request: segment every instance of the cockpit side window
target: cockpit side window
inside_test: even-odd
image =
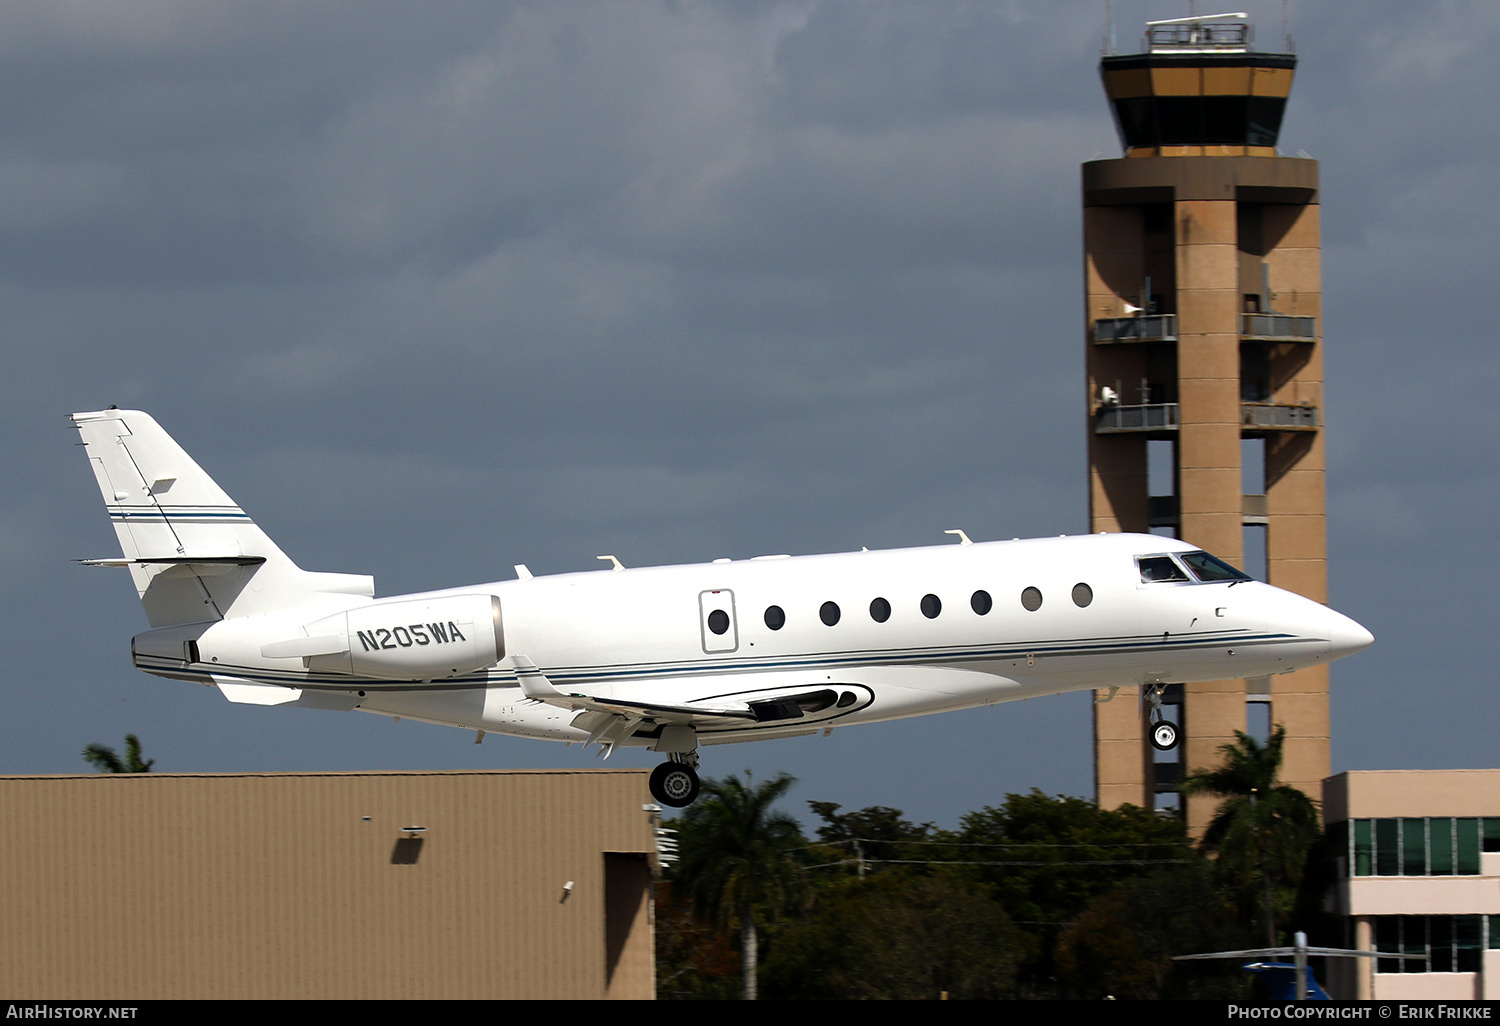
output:
[[[1181,559],[1197,579],[1203,582],[1238,581],[1252,580],[1248,575],[1229,564],[1203,551],[1181,553]]]
[[[1190,578],[1171,557],[1164,555],[1143,556],[1136,559],[1140,572],[1141,582],[1146,583],[1173,582],[1189,582]]]

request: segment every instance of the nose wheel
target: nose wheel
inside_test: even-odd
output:
[[[701,785],[698,775],[692,767],[680,762],[667,762],[658,766],[652,773],[649,780],[650,793],[662,805],[674,808],[682,808],[688,806],[698,797]]]
[[[1179,737],[1176,725],[1165,720],[1152,724],[1150,731],[1150,739],[1152,746],[1158,750],[1167,751],[1174,749],[1178,743]]]
[[[1176,724],[1164,719],[1162,712],[1163,698],[1167,685],[1160,682],[1143,686],[1141,695],[1143,707],[1142,711],[1149,723],[1149,738],[1153,747],[1160,751],[1170,751],[1178,746],[1179,734]]]

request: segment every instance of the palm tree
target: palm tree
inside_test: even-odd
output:
[[[1206,830],[1199,847],[1215,857],[1219,878],[1237,889],[1246,910],[1253,906],[1255,890],[1264,890],[1268,944],[1274,945],[1274,918],[1271,896],[1273,883],[1282,896],[1282,905],[1288,907],[1305,867],[1307,853],[1319,836],[1319,813],[1316,803],[1301,790],[1276,782],[1282,760],[1285,727],[1278,724],[1264,746],[1244,732],[1236,731],[1237,741],[1220,746],[1225,761],[1218,769],[1194,771],[1182,780],[1179,790],[1185,795],[1205,793],[1225,798]]]
[[[701,914],[731,929],[737,922],[741,935],[745,1000],[757,998],[758,942],[758,915],[774,918],[781,909],[803,902],[808,892],[804,873],[793,852],[804,844],[797,823],[787,814],[772,812],[770,807],[791,789],[796,779],[784,773],[758,785],[731,775],[721,780],[704,781],[701,799],[681,818],[679,838],[681,857],[675,877],[690,891]]]
[[[128,733],[125,737],[126,758],[122,761],[114,749],[101,743],[92,743],[83,748],[82,758],[100,772],[119,773],[135,773],[150,772],[155,760],[141,760],[141,745],[136,735]]]

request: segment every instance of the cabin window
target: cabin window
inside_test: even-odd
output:
[[[730,623],[728,613],[721,609],[715,609],[707,616],[707,626],[714,635],[722,635],[726,633]]]
[[[774,631],[780,630],[785,625],[786,619],[785,614],[782,608],[776,605],[771,605],[765,610],[764,617],[764,622],[768,628]]]
[[[1073,587],[1072,592],[1072,599],[1077,607],[1084,608],[1090,605],[1093,599],[1093,593],[1091,588],[1087,583],[1080,582]]]
[[[1043,596],[1039,589],[1035,587],[1028,587],[1021,593],[1021,601],[1024,608],[1029,611],[1035,611],[1039,609],[1043,602]]]
[[[870,615],[873,620],[878,623],[883,623],[888,620],[892,612],[892,608],[889,602],[882,597],[878,597],[871,601],[869,608]]]
[[[1137,557],[1142,583],[1175,582],[1188,582],[1189,578],[1179,565],[1169,556],[1162,555],[1158,556]]]
[[[835,602],[827,601],[820,608],[819,615],[822,622],[830,628],[839,622],[841,614],[839,606]]]
[[[941,601],[936,595],[929,593],[923,597],[920,603],[920,608],[923,615],[929,619],[934,619],[938,617],[942,609]]]
[[[982,616],[991,611],[993,605],[991,596],[987,591],[981,590],[976,590],[971,597],[971,607],[976,614]]]

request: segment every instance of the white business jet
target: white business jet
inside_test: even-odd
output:
[[[1190,544],[1158,536],[1117,534],[974,544],[960,531],[955,545],[625,569],[613,556],[602,571],[536,577],[519,564],[516,580],[376,600],[370,576],[303,571],[146,413],[112,409],[73,415],[124,553],[81,563],[129,568],[152,628],[132,639],[133,664],[154,675],[216,686],[231,702],[373,712],[477,730],[570,742],[648,748],[669,758],[651,774],[651,793],[664,805],[684,807],[697,798],[699,746],[828,732],[836,726],[890,720],[1083,689],[1141,687],[1156,747],[1175,747],[1177,728],[1160,716],[1166,684],[1286,673],[1360,651],[1374,639],[1361,625],[1316,602],[1259,582]]]

